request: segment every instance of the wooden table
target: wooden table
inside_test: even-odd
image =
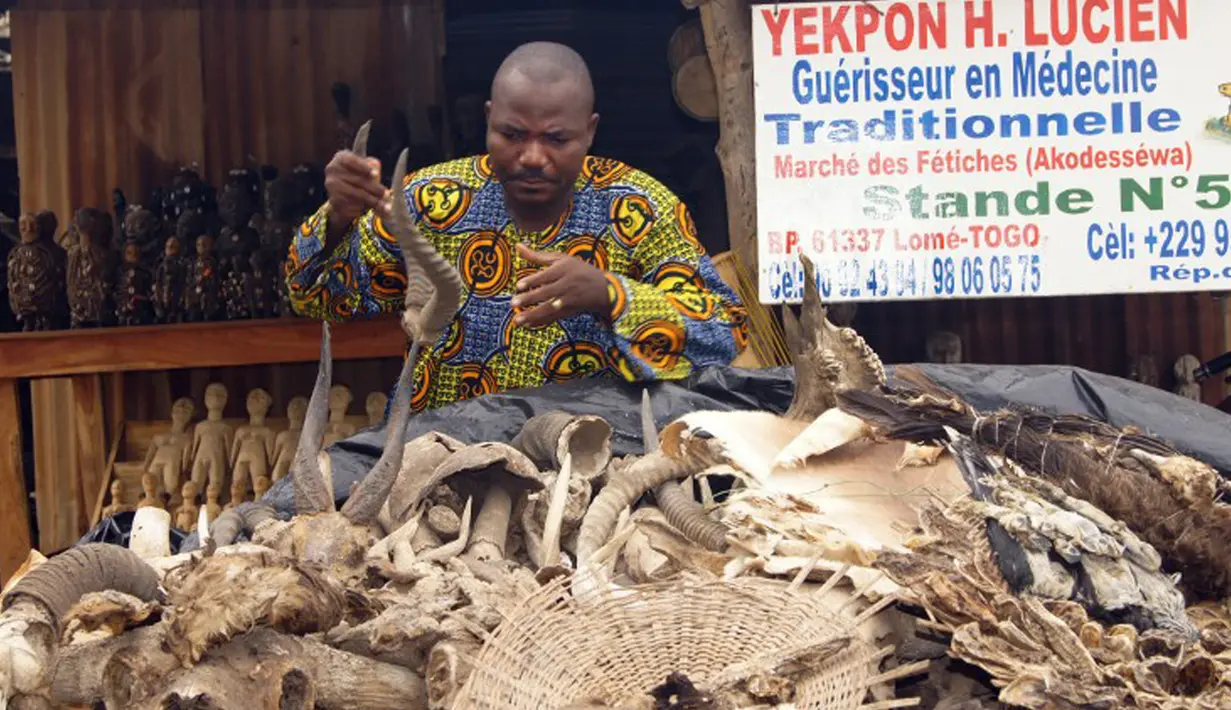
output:
[[[95,480],[101,481],[107,453],[100,406],[101,375],[110,373],[309,362],[319,361],[321,324],[304,318],[228,322],[6,334],[0,335],[0,585],[21,565],[31,550],[32,538],[23,463],[22,418],[18,386],[21,379],[68,378],[72,383],[73,401],[79,415],[75,432],[39,431],[40,422],[34,422],[35,435],[55,437],[57,444],[75,448],[81,466],[93,470]],[[402,356],[406,341],[397,317],[381,318],[331,325],[333,359],[337,361]],[[46,473],[35,469],[35,481]]]

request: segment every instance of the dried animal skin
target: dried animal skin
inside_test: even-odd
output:
[[[185,566],[168,578],[167,643],[170,650],[186,666],[198,661],[207,650],[256,626],[265,626],[289,633],[304,634],[330,629],[342,620],[345,607],[345,594],[341,585],[328,576],[289,561],[263,555],[229,555],[208,557]]]
[[[421,706],[426,700],[426,691],[421,678],[409,670],[338,650],[307,638],[283,635],[261,627],[209,651],[198,664],[186,670],[167,666],[175,659],[158,648],[156,642],[140,648],[130,648],[113,656],[104,676],[104,697],[108,707],[122,707],[137,710],[163,710],[169,707],[215,707],[224,710],[251,708],[352,708],[356,710],[389,710]]]

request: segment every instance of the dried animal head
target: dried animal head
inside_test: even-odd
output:
[[[788,308],[783,310],[784,331],[795,367],[795,393],[786,418],[811,421],[835,405],[834,393],[844,389],[872,389],[885,383],[885,370],[878,356],[854,329],[837,327],[829,321],[816,282],[814,266],[808,256],[800,254],[804,271],[804,293],[798,321]]]

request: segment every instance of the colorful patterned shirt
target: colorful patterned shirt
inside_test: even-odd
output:
[[[589,376],[608,376],[629,381],[684,378],[697,367],[729,363],[747,343],[746,311],[731,288],[723,282],[696,236],[693,219],[684,204],[664,186],[641,171],[609,158],[586,157],[569,210],[554,224],[537,233],[521,233],[506,208],[502,188],[491,172],[487,154],[426,167],[408,176],[403,188],[412,217],[443,257],[455,264],[464,285],[462,304],[453,323],[416,367],[413,406],[416,411],[484,394]],[[293,311],[312,318],[339,320],[402,310],[406,280],[400,245],[371,211],[356,221],[333,254],[322,254],[327,219],[324,206],[303,223],[291,246],[285,275]],[[607,271],[609,312],[573,315],[538,329],[512,325],[515,282],[540,267],[524,262],[515,249],[517,242],[542,251],[567,252]]]

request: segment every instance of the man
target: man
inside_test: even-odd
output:
[[[486,107],[488,153],[427,167],[409,175],[402,187],[413,219],[439,252],[458,267],[465,289],[459,314],[430,354],[418,363],[413,404],[416,411],[484,394],[592,375],[614,376],[628,381],[684,378],[695,368],[730,362],[746,344],[746,314],[736,295],[721,279],[698,240],[689,211],[668,189],[647,175],[620,162],[588,155],[600,117],[593,112],[594,93],[588,69],[579,54],[562,45],[538,42],[521,46],[507,57],[496,74]],[[384,226],[389,210],[378,161],[341,150],[325,169],[329,202],[303,224],[290,249],[286,275],[292,306],[301,315],[334,320],[401,310],[406,279],[400,248]]]

